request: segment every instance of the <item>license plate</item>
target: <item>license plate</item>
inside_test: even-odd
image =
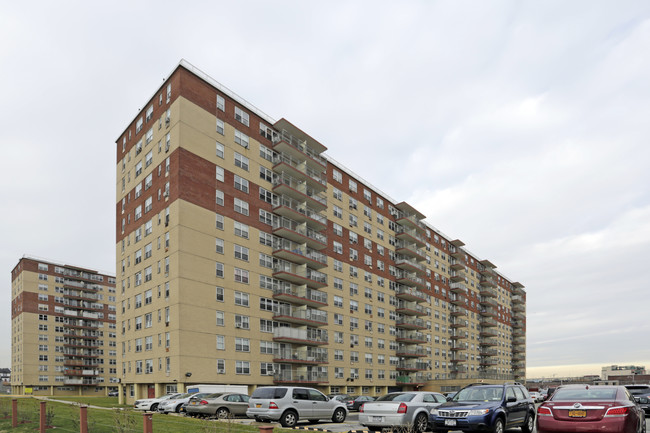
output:
[[[379,416],[373,416],[372,419],[372,421],[377,422],[381,422],[383,419],[383,417]]]
[[[454,419],[445,419],[444,421],[444,425],[447,426],[456,426],[456,420]]]
[[[586,410],[570,410],[568,413],[569,417],[586,417],[587,413]]]
[[[262,404],[256,404],[256,408],[261,408],[262,406]]]

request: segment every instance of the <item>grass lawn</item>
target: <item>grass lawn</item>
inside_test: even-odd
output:
[[[224,421],[210,421],[158,414],[153,414],[153,432],[158,433],[259,433],[259,427]],[[97,433],[124,432],[135,433],[143,431],[143,416],[141,412],[126,410],[94,409],[88,408],[88,432]],[[33,398],[18,398],[18,413],[19,427],[11,429],[11,398],[0,397],[0,433],[7,432],[33,432],[38,430],[39,410],[40,401]],[[60,431],[79,432],[79,408],[75,405],[48,401],[46,404],[48,424],[57,427]],[[84,402],[91,403],[95,398],[84,398]],[[107,398],[95,397],[101,400],[110,400]]]

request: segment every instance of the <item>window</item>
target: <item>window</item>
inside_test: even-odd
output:
[[[224,302],[224,288],[222,287],[217,286],[216,289],[216,300],[219,302]]]
[[[342,175],[339,171],[335,170],[332,171],[333,179],[336,181],[340,183],[342,183]]]
[[[247,284],[249,283],[249,271],[247,270],[242,269],[238,268],[235,268],[235,273],[234,278],[235,282],[237,282]]]
[[[234,224],[234,234],[237,236],[242,237],[248,239],[249,235],[249,227],[246,225],[235,221]]]
[[[272,171],[263,166],[260,165],[260,178],[267,181],[272,182],[273,178],[273,174]]]
[[[216,190],[216,204],[222,206],[224,205],[224,192],[219,190]]]
[[[145,167],[147,167],[151,165],[153,161],[153,151],[149,151],[146,156],[145,159]]]
[[[216,325],[219,326],[225,326],[225,316],[223,311],[216,311]]]
[[[236,361],[236,374],[246,374],[246,375],[250,374],[250,362],[248,361]]]
[[[343,235],[342,226],[338,224],[334,223],[333,224],[333,230],[334,234],[339,235],[337,236],[341,236]]]
[[[357,184],[354,180],[350,179],[349,180],[349,190],[356,193],[357,191]]]
[[[234,202],[234,211],[247,216],[249,215],[249,204],[246,202],[235,197]]]
[[[225,111],[225,101],[224,97],[220,96],[221,95],[216,95],[216,106],[218,110]]]
[[[222,158],[223,160],[224,156],[224,145],[218,142],[216,142],[216,156]]]
[[[225,177],[224,173],[224,168],[219,166],[216,166],[216,180],[222,182],[224,182]]]
[[[245,112],[238,107],[235,107],[235,119],[247,126],[249,126],[249,114]]]
[[[245,247],[239,245],[235,245],[234,248],[234,254],[235,258],[240,260],[247,261],[249,260],[249,249]]]
[[[333,207],[333,213],[335,217],[342,218],[342,208],[339,207],[335,205]]]
[[[217,335],[216,338],[216,349],[219,350],[225,350],[225,336],[221,335]]]
[[[216,214],[216,228],[220,230],[224,230],[224,216],[219,214]]]
[[[241,352],[250,352],[250,340],[246,338],[241,338],[237,337],[236,339],[235,337],[235,350]]]
[[[368,202],[372,202],[372,198],[371,193],[370,191],[364,188],[364,192],[363,193],[364,199],[368,201]]]
[[[216,238],[216,252],[220,254],[224,254],[224,240],[219,238]]]
[[[249,170],[249,159],[246,157],[236,152],[235,153],[235,166],[239,167],[247,171]]]
[[[234,178],[234,183],[235,189],[239,190],[245,193],[249,192],[249,181],[237,175],[235,175]]]
[[[224,135],[225,132],[224,127],[225,129],[225,124],[223,120],[217,119],[216,122],[216,132],[222,135]],[[221,144],[217,143],[218,146]],[[220,156],[223,158],[223,155]]]
[[[235,305],[244,306],[248,307],[249,305],[249,295],[246,293],[235,291]]]
[[[216,265],[216,276],[220,278],[224,278],[224,264],[219,262],[217,262]]]

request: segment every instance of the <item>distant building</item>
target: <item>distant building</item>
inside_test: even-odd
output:
[[[644,366],[624,366],[612,365],[610,366],[602,367],[601,374],[601,380],[608,380],[610,376],[623,376],[642,375],[646,374],[646,370]]]
[[[11,369],[7,368],[0,368],[0,383],[2,383],[9,382],[11,377]]]
[[[105,395],[109,387],[117,388],[117,367],[115,311],[115,278],[92,270],[24,256],[12,271],[11,307],[12,311],[12,353],[11,385],[13,394],[58,395]]]

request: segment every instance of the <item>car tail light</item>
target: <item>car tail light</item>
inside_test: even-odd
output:
[[[365,403],[363,404],[359,407],[359,412],[362,413],[364,412],[364,407]]]
[[[407,408],[408,408],[406,404],[402,402],[399,406],[397,412],[399,414],[403,414],[407,413]]]
[[[537,415],[540,416],[552,416],[552,412],[551,412],[550,408],[543,406],[539,406],[537,410]]]
[[[605,415],[605,417],[616,416],[626,416],[630,411],[630,407],[613,407],[608,409]]]
[[[269,409],[278,409],[278,405],[274,402],[270,402],[269,405]]]
[[[205,400],[202,400],[198,403],[201,405],[206,405],[209,403]]]

